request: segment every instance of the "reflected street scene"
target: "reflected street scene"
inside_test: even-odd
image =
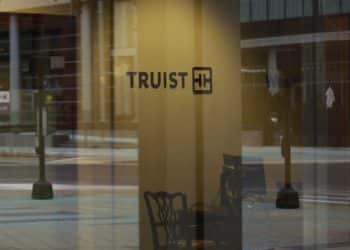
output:
[[[350,0],[60,0],[0,0],[0,249],[9,250],[166,250],[191,249],[210,250],[319,250],[323,249],[350,250],[350,72],[349,64],[350,52]]]

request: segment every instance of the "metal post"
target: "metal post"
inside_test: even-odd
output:
[[[47,127],[47,121],[45,98],[46,94],[44,90],[44,85],[45,85],[44,81],[43,72],[39,72],[39,85],[37,94],[36,99],[36,104],[37,138],[38,143],[37,147],[37,151],[39,155],[39,180],[33,184],[32,197],[34,199],[53,199],[53,191],[52,184],[47,181],[46,177],[45,154],[45,138]],[[39,63],[39,71],[43,71],[44,64]]]
[[[291,182],[291,151],[290,132],[290,91],[291,90],[287,89],[287,96],[286,114],[284,130],[285,141],[284,139],[285,146],[284,144],[285,149],[285,153],[284,157],[285,161],[285,186],[289,186],[290,187],[292,183]]]
[[[282,154],[284,158],[285,174],[284,185],[277,195],[276,206],[277,208],[288,209],[292,209],[299,208],[300,206],[299,193],[292,187],[291,174],[291,155],[290,126],[290,122],[291,104],[290,106],[291,98],[291,86],[287,81],[284,91],[285,109],[284,134],[283,139],[281,144],[282,150]]]
[[[39,122],[38,127],[38,131],[39,151],[39,170],[40,168],[39,179],[41,181],[45,181],[46,177],[45,168],[45,138],[43,129],[44,125],[42,124],[46,121],[44,121],[44,113],[45,111],[43,90],[41,88],[38,93],[39,97],[38,114],[38,120]]]

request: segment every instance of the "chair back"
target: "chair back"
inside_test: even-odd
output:
[[[227,209],[228,213],[234,216],[241,216],[242,187],[242,170],[241,157],[239,156],[224,155],[224,164],[222,173],[220,177],[220,187],[221,205]]]
[[[144,195],[151,226],[153,242],[155,250],[159,249],[164,245],[170,249],[174,246],[178,245],[180,240],[184,239],[183,231],[181,229],[181,223],[179,220],[179,216],[181,213],[185,215],[187,211],[187,199],[185,193],[178,193],[156,192],[152,192],[146,191]],[[163,235],[165,239],[163,241]]]

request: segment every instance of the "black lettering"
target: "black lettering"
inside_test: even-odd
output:
[[[139,88],[143,88],[144,85],[145,88],[149,88],[147,81],[148,81],[148,74],[145,72],[139,72]]]
[[[181,80],[182,84],[182,88],[184,89],[185,88],[185,84],[186,80],[185,78],[189,75],[188,74],[187,72],[179,72],[178,74],[181,78],[182,82]]]
[[[150,75],[150,83],[153,88],[158,89],[160,87],[161,83],[161,74],[159,71],[157,74],[158,78],[157,76],[157,81],[156,83],[154,78],[155,73],[153,72],[151,72]]]
[[[164,83],[163,81],[164,85],[164,88],[167,88],[167,73],[165,72],[163,72],[163,79]]]
[[[169,77],[171,84],[170,82],[169,87],[173,89],[176,88],[178,83],[177,84],[176,74],[178,73],[174,72],[171,72]]]
[[[130,76],[130,84],[131,88],[134,88],[134,78],[137,74],[137,72],[127,72],[127,75]]]
[[[155,89],[159,89],[162,85],[165,88],[169,87],[169,88],[173,89],[177,88],[180,83],[183,90],[184,89],[186,84],[186,78],[188,77],[188,73],[186,72],[170,72],[169,74],[166,72],[156,72],[158,73],[152,72],[149,73],[145,72],[128,72],[126,73],[130,78],[130,84],[131,88],[134,88],[135,86],[136,77],[138,76],[138,80],[139,88],[146,88],[146,89],[151,87]],[[168,83],[169,80],[169,85]]]

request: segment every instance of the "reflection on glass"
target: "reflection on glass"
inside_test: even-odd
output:
[[[257,21],[266,20],[267,16],[266,6],[267,8],[266,0],[251,0],[252,15],[252,19],[253,21]]]
[[[269,19],[273,20],[274,19],[283,19],[284,17],[285,5],[285,1],[275,0],[270,0],[269,5]]]
[[[21,1],[1,0],[0,6],[0,76],[0,249],[157,249],[192,248],[221,249],[348,249],[350,245],[349,226],[349,155],[350,133],[349,62],[348,16],[340,13],[346,13],[349,6],[345,0],[200,0],[175,1],[171,0]],[[54,187],[54,199],[31,200],[32,184],[45,174]],[[43,152],[38,146],[38,130],[45,134],[45,168],[38,170],[38,153]],[[43,89],[42,105],[38,105],[37,92],[41,85]],[[38,128],[40,107],[43,111],[42,128]],[[134,75],[138,84],[133,84],[130,75]]]
[[[349,216],[344,214],[348,209],[349,174],[346,165],[348,155],[347,150],[349,143],[347,136],[349,132],[347,127],[348,119],[347,110],[349,105],[346,92],[348,77],[348,56],[345,52],[349,45],[347,40],[343,35],[349,30],[345,24],[348,18],[340,15],[322,17],[322,15],[339,13],[341,6],[339,1],[319,1],[304,1],[304,13],[314,7],[321,16],[311,20],[314,29],[310,30],[308,25],[309,19],[297,14],[298,2],[293,1],[293,6],[287,4],[287,12],[298,18],[280,21],[253,22],[241,25],[241,34],[242,64],[241,68],[243,109],[243,126],[242,139],[243,167],[247,172],[243,179],[255,173],[254,184],[267,192],[254,203],[249,202],[253,196],[252,191],[243,202],[244,247],[249,250],[263,245],[268,249],[278,246],[283,249],[296,248],[330,249],[337,246],[341,249],[349,247]],[[300,209],[290,210],[279,210],[280,200],[275,197],[280,196],[282,190],[290,205],[296,194],[289,191],[291,186],[300,198]],[[250,182],[243,182],[243,194],[248,190],[252,190]],[[327,36],[336,31],[343,38],[337,39]],[[260,227],[270,229],[257,237]],[[256,165],[261,162],[260,174]],[[311,6],[312,2],[318,6]],[[248,172],[253,166],[255,169]]]
[[[301,17],[303,14],[303,1],[301,0],[294,0],[296,1],[287,0],[286,3],[287,12],[286,14],[287,18],[294,17]]]
[[[123,45],[126,50],[119,52],[113,26],[132,30],[129,40],[136,34],[134,3],[123,1],[127,8],[119,8],[121,3],[116,1],[94,1],[75,3],[73,12],[69,1],[57,1],[51,4],[46,1],[23,1],[23,4],[11,5],[10,1],[1,1],[2,10],[9,9],[10,13],[0,14],[0,128],[0,171],[1,175],[0,194],[2,198],[0,209],[5,212],[0,217],[0,229],[5,237],[0,246],[4,248],[33,249],[126,249],[139,247],[138,201],[138,139],[135,98],[128,91],[119,78],[136,55],[135,42]],[[33,182],[37,181],[39,174],[37,149],[37,102],[35,95],[40,85],[44,86],[44,104],[46,111],[43,121],[46,144],[46,163],[45,168],[48,180],[53,183],[54,199],[39,201],[30,199]],[[134,51],[132,55],[126,55],[129,44]],[[113,5],[118,12],[118,19],[113,15]],[[14,224],[8,232],[8,222]],[[18,235],[22,235],[20,240],[14,240]]]
[[[331,14],[340,13],[341,1],[339,0],[320,0],[321,12],[323,14]]]

